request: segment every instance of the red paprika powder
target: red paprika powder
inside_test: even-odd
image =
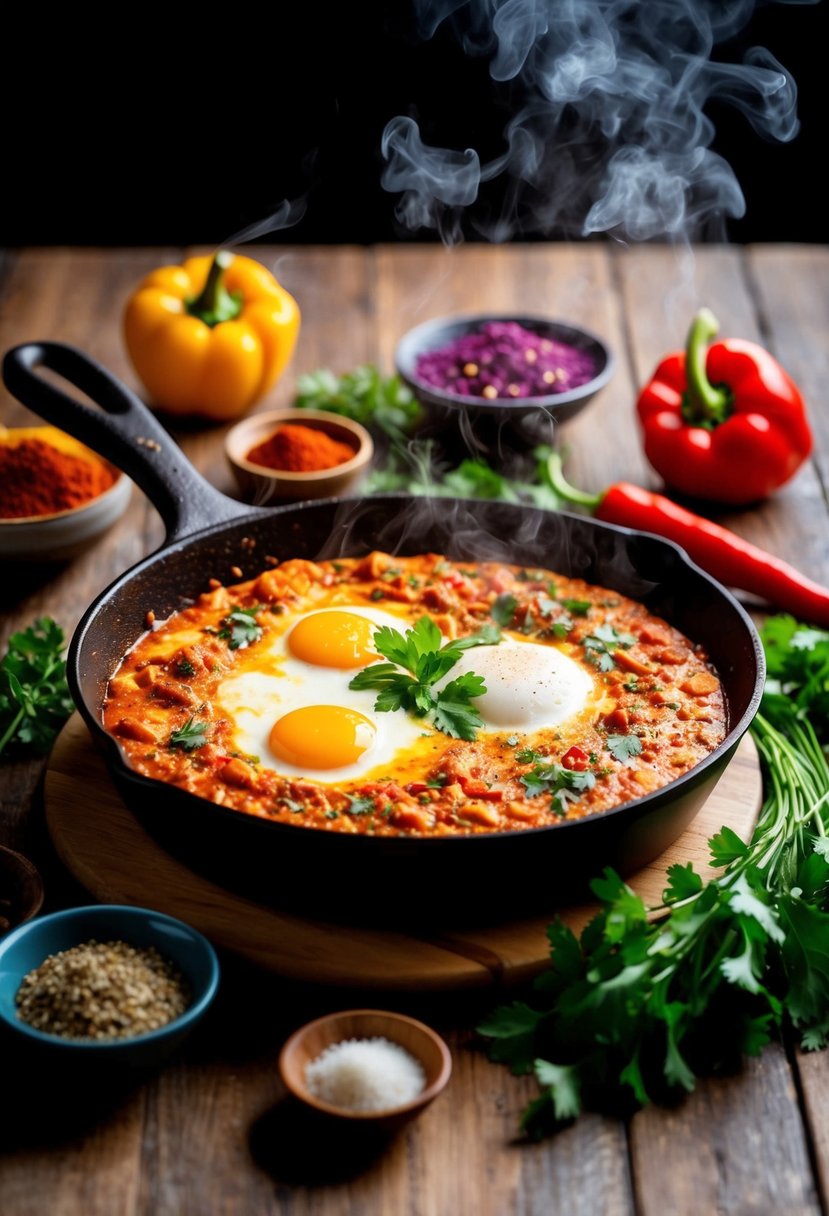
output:
[[[279,471],[302,472],[318,471],[335,467],[355,457],[355,449],[348,443],[335,438],[324,430],[301,424],[284,423],[271,436],[248,451],[247,458],[251,462]]]
[[[115,480],[115,472],[101,461],[64,451],[37,437],[26,437],[15,443],[0,443],[0,517],[10,519],[52,514],[79,506],[98,496],[111,487]]]

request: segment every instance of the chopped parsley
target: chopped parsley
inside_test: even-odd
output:
[[[593,787],[596,780],[595,774],[589,770],[581,771],[569,770],[555,763],[550,765],[536,764],[532,770],[520,778],[530,799],[545,793],[552,794],[551,808],[559,814],[563,814],[571,803],[577,801],[579,795]]]
[[[195,751],[205,745],[207,741],[207,724],[203,722],[198,722],[192,715],[183,726],[171,734],[168,744],[169,749],[177,749],[189,752]]]
[[[190,660],[186,659],[180,659],[175,665],[175,674],[183,678],[193,676],[195,673],[196,669],[193,663]]]
[[[509,626],[512,621],[519,603],[514,595],[506,593],[497,596],[491,607],[490,614],[493,620],[499,625],[503,627]]]
[[[348,814],[357,816],[374,813],[375,807],[374,798],[366,796],[364,797],[352,797],[349,804],[345,809]]]
[[[592,634],[585,637],[583,641],[587,660],[597,666],[600,671],[609,671],[615,667],[614,652],[619,647],[626,649],[635,643],[636,639],[632,634],[618,632],[614,627],[604,624],[598,626]]]
[[[640,754],[642,750],[642,741],[636,734],[618,734],[608,736],[606,741],[608,749],[616,760],[622,763]]]
[[[260,606],[249,609],[237,609],[228,614],[222,621],[218,636],[228,641],[230,650],[243,649],[261,638],[263,631],[257,620],[257,615],[261,610]]]

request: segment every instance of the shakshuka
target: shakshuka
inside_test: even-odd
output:
[[[455,562],[435,554],[401,557],[375,552],[364,557],[318,562],[291,559],[235,586],[213,585],[193,605],[150,627],[125,657],[109,683],[102,720],[134,770],[240,812],[324,831],[438,837],[532,828],[597,814],[666,785],[709,755],[725,737],[727,712],[720,681],[702,649],[641,604],[607,589],[543,569],[488,562]]]

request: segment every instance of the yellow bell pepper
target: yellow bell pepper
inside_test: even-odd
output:
[[[297,302],[262,264],[248,257],[220,251],[214,256],[191,257],[181,266],[163,266],[147,276],[129,300],[124,315],[124,339],[134,367],[156,405],[172,413],[196,415],[223,422],[243,414],[272,387],[293,353],[301,321]]]

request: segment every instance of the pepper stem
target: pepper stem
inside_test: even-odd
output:
[[[224,321],[235,319],[241,311],[244,302],[240,293],[229,293],[224,284],[224,276],[226,271],[233,262],[235,255],[227,250],[219,250],[215,255],[211,264],[204,287],[199,295],[186,302],[187,312],[212,327]]]
[[[707,308],[702,308],[696,314],[690,327],[686,347],[686,367],[687,389],[684,402],[683,415],[687,423],[715,425],[726,420],[731,394],[727,388],[712,385],[707,374],[707,351],[709,343],[719,331],[719,323],[713,313]]]
[[[586,507],[589,511],[595,510],[599,505],[603,496],[599,494],[589,494],[574,487],[565,478],[563,472],[563,462],[560,453],[554,450],[550,454],[546,462],[546,475],[552,490],[566,502]]]

